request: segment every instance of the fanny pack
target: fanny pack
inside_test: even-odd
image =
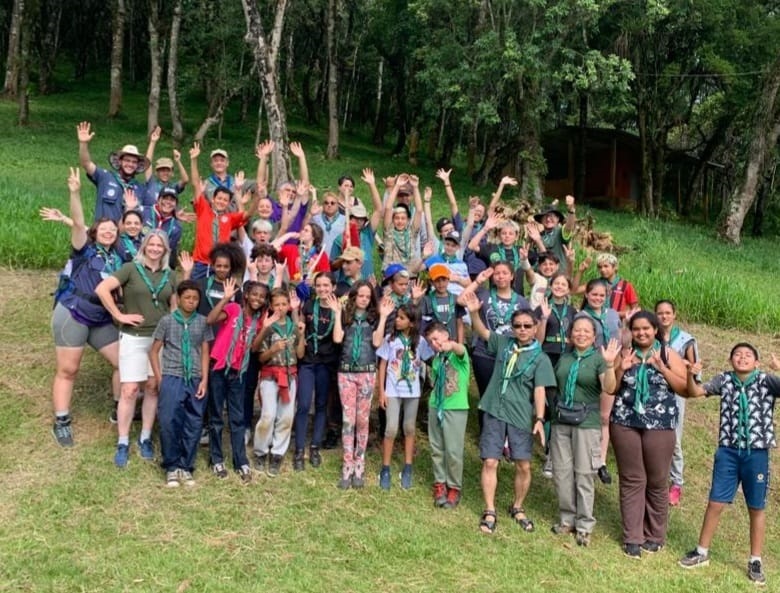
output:
[[[586,418],[589,413],[598,409],[598,404],[594,404],[574,403],[570,406],[566,406],[562,401],[558,400],[555,405],[554,416],[555,421],[561,424],[577,426],[582,423]]]

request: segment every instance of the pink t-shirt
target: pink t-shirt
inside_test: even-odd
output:
[[[227,317],[222,323],[217,333],[215,341],[211,350],[210,357],[215,361],[214,370],[220,370],[225,368],[227,358],[237,321],[243,313],[241,305],[232,302],[225,305],[223,310]],[[230,365],[231,369],[240,370],[245,351],[250,321],[245,318],[245,324],[239,333],[238,340],[233,349],[232,358]],[[260,328],[260,318],[257,319],[254,336]]]

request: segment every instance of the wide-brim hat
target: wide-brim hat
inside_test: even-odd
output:
[[[158,158],[155,164],[155,170],[166,168],[173,169],[174,163],[172,159],[166,157]]]
[[[355,246],[351,246],[346,248],[340,256],[334,260],[331,267],[335,269],[340,269],[345,261],[358,261],[363,262],[365,259],[365,255],[363,250]]]
[[[350,208],[349,212],[351,218],[368,218],[368,214],[366,208],[361,204],[356,204]]]
[[[563,221],[565,217],[561,211],[550,205],[546,207],[540,212],[534,215],[533,217],[536,222],[541,223],[545,216],[550,213],[555,214],[558,218],[559,222]]]
[[[119,170],[120,166],[120,160],[125,156],[133,156],[138,158],[138,164],[136,167],[135,173],[141,173],[149,167],[150,163],[149,159],[139,151],[135,145],[125,145],[119,150],[110,153],[108,159],[110,164],[115,170]]]

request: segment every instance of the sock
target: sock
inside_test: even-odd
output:
[[[749,562],[752,563],[756,561],[761,562],[761,557],[759,556],[750,555]]]
[[[383,465],[382,468],[383,473],[385,471],[389,472],[390,470],[390,466],[388,465]]]
[[[704,548],[698,545],[697,545],[696,549],[697,553],[698,553],[703,556],[707,556],[708,554],[708,548]]]
[[[151,436],[151,430],[142,430],[140,434],[139,441],[142,442],[146,440],[150,440]]]
[[[55,411],[55,417],[58,422],[63,422],[63,423],[69,420],[70,420],[69,411],[68,409],[60,411]]]
[[[117,445],[122,445],[129,446],[129,436],[119,436],[118,438]]]

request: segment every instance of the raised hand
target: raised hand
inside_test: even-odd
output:
[[[160,126],[156,126],[152,131],[150,135],[150,141],[155,143],[159,141],[161,137],[162,131]]]
[[[183,208],[176,211],[176,217],[179,221],[188,223],[192,223],[196,222],[197,218],[195,213],[188,212]]]
[[[69,175],[67,181],[68,188],[70,192],[77,192],[81,189],[80,174],[80,170],[76,167],[69,167]]]
[[[608,365],[613,365],[619,354],[621,349],[621,345],[619,341],[613,338],[609,340],[608,345],[601,347],[601,353],[604,360]]]
[[[297,294],[297,292],[293,289],[289,291],[290,312],[294,312],[299,310],[301,305],[301,301]]]
[[[66,217],[59,209],[54,208],[42,207],[39,211],[39,215],[42,220],[49,221],[60,222],[64,222]]]
[[[134,189],[128,187],[124,189],[124,194],[125,210],[135,210],[138,206],[138,199],[135,193]]]
[[[325,299],[326,304],[330,308],[336,313],[341,313],[342,307],[340,299],[333,293],[330,293]]]
[[[582,261],[579,267],[579,272],[584,272],[589,268],[592,263],[592,257],[589,255]]]
[[[90,122],[86,121],[81,121],[77,126],[77,138],[80,143],[89,143],[93,138],[95,134],[91,130],[91,126]]]
[[[223,289],[224,293],[223,297],[226,301],[230,301],[234,297],[238,290],[237,282],[233,276],[229,276],[223,283]]]
[[[432,195],[433,191],[431,187],[426,186],[424,190],[424,201],[426,202],[430,202],[432,198]]]
[[[480,309],[481,305],[479,300],[475,293],[468,291],[466,291],[460,294],[456,302],[467,309],[471,313],[478,313]]]
[[[633,350],[629,348],[625,348],[622,352],[621,365],[621,370],[626,371],[636,364],[638,361]]]
[[[423,259],[426,259],[434,254],[434,246],[433,241],[427,241],[422,248],[422,255]]]
[[[319,202],[313,201],[310,207],[310,211],[312,216],[315,216],[319,214],[323,211],[322,205]]]
[[[491,212],[488,216],[484,224],[484,228],[489,231],[496,228],[503,222],[503,218],[495,212]]]
[[[300,158],[304,157],[304,152],[302,147],[299,142],[291,142],[289,145],[289,150],[296,158]]]
[[[267,158],[272,152],[275,146],[274,142],[270,140],[266,140],[266,141],[256,146],[255,154],[258,159]]]
[[[435,176],[443,181],[446,185],[450,180],[450,176],[452,169],[446,170],[441,168],[436,171]]]
[[[468,200],[469,210],[472,210],[478,206],[479,206],[481,202],[479,197],[477,196],[470,196]]]
[[[419,177],[415,175],[410,175],[409,177],[409,181],[414,189],[419,187]]]
[[[194,267],[194,261],[191,256],[189,252],[185,251],[181,251],[179,255],[179,263],[183,272],[191,272]]]
[[[545,298],[540,305],[542,316],[544,319],[549,318],[552,312],[551,307],[547,298]]]
[[[251,191],[240,192],[238,187],[236,187],[237,190],[235,194],[237,203],[243,208],[250,202],[252,195]]]
[[[383,178],[383,182],[385,185],[386,189],[391,189],[396,185],[397,181],[397,177],[393,176],[390,176]]]
[[[374,171],[369,168],[363,168],[361,179],[367,184],[371,185],[375,185],[375,178]]]
[[[527,234],[528,238],[535,242],[537,241],[541,241],[541,236],[537,224],[534,222],[530,222],[525,225],[526,236]]]
[[[244,171],[238,171],[235,176],[234,181],[234,186],[237,193],[243,186],[245,182],[245,175]]]
[[[280,320],[282,316],[278,311],[274,310],[275,311],[268,311],[263,321],[262,325],[264,329],[270,328],[272,325]]]
[[[415,279],[411,284],[411,295],[413,300],[417,301],[425,295],[425,288],[423,284],[419,280]]]
[[[477,284],[481,285],[488,281],[492,276],[494,271],[493,268],[487,268],[480,272],[477,276],[476,280]]]
[[[402,173],[395,177],[395,184],[396,186],[400,186],[404,185],[410,181],[409,175],[405,173]]]
[[[573,264],[576,258],[576,252],[574,248],[564,244],[563,248],[565,259],[571,264]]]
[[[500,181],[500,186],[516,186],[518,185],[518,181],[514,178],[509,176],[504,176]]]
[[[178,163],[179,162],[181,161],[181,153],[179,150],[175,149],[173,149],[173,160]]]
[[[381,317],[388,317],[395,309],[395,304],[393,300],[388,296],[384,296],[380,302],[379,307],[379,312]]]
[[[190,147],[189,153],[190,159],[194,160],[198,158],[201,152],[200,142],[195,142],[191,148]]]

